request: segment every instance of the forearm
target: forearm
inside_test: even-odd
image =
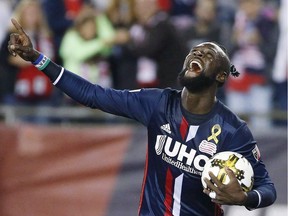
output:
[[[98,85],[95,85],[84,79],[76,74],[64,69],[63,67],[58,65],[49,59],[45,61],[45,57],[41,53],[37,60],[32,63],[40,70],[48,76],[53,84],[63,92],[74,100],[81,104],[91,108],[95,108],[100,109],[104,111],[116,114],[115,108],[118,103],[114,97],[110,94],[112,90],[110,90],[110,93],[107,93],[107,90]]]
[[[32,59],[31,63],[36,66],[40,70],[48,76],[53,83],[58,79],[61,73],[62,67],[59,66],[53,62],[50,62],[50,59],[46,59],[46,62],[44,58],[45,56],[38,52],[39,51],[34,50]],[[41,63],[43,68],[39,68],[41,67]]]
[[[62,91],[76,101],[87,106],[93,107],[93,105],[86,99],[88,94],[83,94],[87,91],[82,90],[84,89],[91,88],[92,84],[78,76],[74,74],[72,75],[75,75],[71,78],[67,84],[65,83],[59,86],[56,86]],[[58,65],[42,54],[39,53],[39,54],[38,58],[34,61],[32,63],[36,67],[45,74],[47,75],[53,84],[53,85],[57,85],[61,78],[63,74],[65,69],[62,67]],[[82,95],[86,95],[85,97]],[[65,72],[68,73],[68,71]],[[81,86],[81,88],[78,87]]]
[[[42,71],[48,76],[55,86],[71,98],[79,103],[88,107],[95,108],[100,108],[96,95],[100,94],[103,95],[101,93],[103,89],[99,86],[93,84],[72,72],[66,70],[62,67],[58,65],[53,62],[50,62],[48,66],[43,70]],[[97,92],[97,94],[94,93]]]

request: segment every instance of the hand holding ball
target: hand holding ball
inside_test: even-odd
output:
[[[229,151],[224,151],[226,152],[221,152],[216,154],[211,158],[207,161],[204,167],[201,178],[201,181],[204,188],[208,188],[204,180],[204,178],[210,179],[209,172],[212,172],[217,178],[219,180],[224,184],[228,184],[230,180],[225,170],[225,167],[227,167],[234,172],[235,175],[239,183],[243,190],[243,191],[247,192],[251,190],[253,186],[254,180],[254,174],[253,169],[249,161],[242,155],[238,153]]]

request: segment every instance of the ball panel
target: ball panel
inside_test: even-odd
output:
[[[227,152],[221,152],[216,154],[206,162],[202,173],[201,180],[203,187],[206,188],[207,186],[204,180],[204,178],[210,179],[209,173],[210,171],[224,184],[228,184],[230,180],[229,177],[225,171],[225,167],[229,167],[234,173],[239,182],[239,183],[244,191],[249,191],[252,189],[254,181],[254,174],[253,169],[250,163],[245,157],[238,153],[229,151],[225,151]]]

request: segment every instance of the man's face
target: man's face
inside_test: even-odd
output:
[[[154,15],[158,8],[157,5],[157,0],[136,0],[135,3],[135,10],[136,16],[139,22],[143,24],[147,23],[150,18]]]
[[[203,90],[207,89],[211,86],[216,83],[216,75],[220,72],[221,68],[221,64],[225,64],[228,58],[223,50],[217,45],[213,43],[202,43],[193,48],[187,56],[184,63],[182,72],[178,75],[180,83],[190,91],[194,93],[203,91]]]

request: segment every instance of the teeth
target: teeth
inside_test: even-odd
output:
[[[197,65],[200,69],[201,71],[203,69],[202,65],[198,62],[194,60],[194,61],[191,62],[191,64],[196,63],[194,64],[198,64]]]

